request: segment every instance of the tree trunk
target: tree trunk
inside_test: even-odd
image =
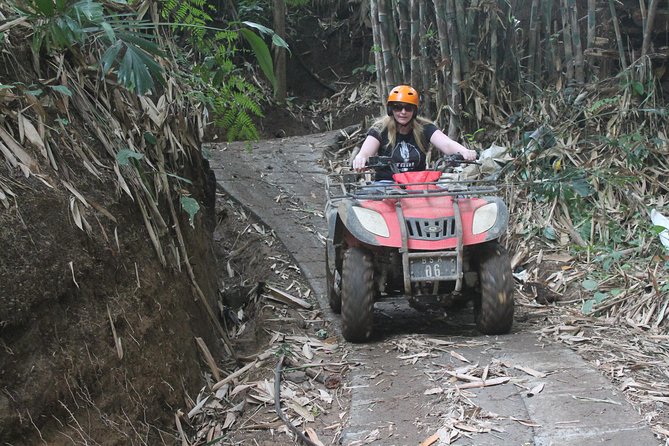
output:
[[[285,103],[287,91],[286,66],[286,49],[279,46],[274,46],[274,69],[276,80],[276,88],[274,93],[274,97],[277,103],[281,104]],[[274,0],[273,21],[274,30],[278,36],[285,40],[286,36],[285,26],[286,10],[285,0]]]

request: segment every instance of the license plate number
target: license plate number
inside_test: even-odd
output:
[[[456,276],[456,259],[452,257],[440,257],[436,256],[410,260],[410,272],[412,281],[427,280],[443,280],[454,279]]]

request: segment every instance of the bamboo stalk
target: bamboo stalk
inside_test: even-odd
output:
[[[499,19],[496,8],[495,10],[489,10],[490,28],[490,55],[491,79],[488,88],[488,96],[489,108],[493,110],[496,103],[497,89],[496,91],[497,81],[498,51],[497,47],[498,37],[497,35],[498,31],[498,21]]]
[[[452,82],[451,99],[450,103],[451,113],[449,125],[448,136],[453,139],[457,139],[459,125],[457,117],[457,113],[461,108],[460,86],[461,78],[461,67],[460,54],[455,19],[455,11],[454,0],[447,0],[447,25],[450,47],[452,58]]]
[[[588,0],[587,27],[587,48],[589,49],[593,48],[596,35],[596,0]]]
[[[539,14],[538,15],[539,0],[532,0],[530,13],[529,36],[528,62],[527,66],[529,79],[533,83],[535,82],[539,74],[536,70],[536,58],[540,57],[538,54],[539,27],[537,23]]]
[[[615,8],[614,0],[608,0],[614,30],[616,37],[619,54],[620,61],[622,69],[625,70],[627,69],[627,64],[625,55],[625,51],[624,47],[619,23],[618,22],[617,14]]]
[[[385,73],[385,69],[382,56],[380,50],[381,46],[380,41],[380,28],[378,22],[378,13],[377,0],[370,0],[370,20],[372,25],[373,45],[374,46],[373,51],[376,68],[378,93],[379,97],[384,97],[388,90],[384,74]],[[380,107],[382,112],[385,108],[383,105]]]
[[[389,39],[391,52],[393,63],[392,67],[394,79],[396,79],[397,83],[403,83],[402,79],[402,63],[399,45],[399,15],[397,5],[397,0],[386,0],[389,2],[385,5],[388,9]]]
[[[642,53],[642,57],[647,56],[650,50],[650,46],[655,17],[656,16],[658,0],[651,0],[648,8],[647,15],[644,25],[643,36]]]
[[[430,116],[432,113],[431,94],[429,90],[429,75],[430,67],[428,61],[428,52],[427,45],[428,41],[427,32],[427,8],[428,6],[426,2],[422,1],[419,4],[419,17],[420,29],[419,27],[421,49],[420,54],[421,87],[420,91],[421,97],[421,105],[426,115]]]
[[[411,27],[410,25],[411,33],[411,83],[414,87],[422,90],[420,87],[420,40],[419,7],[420,0],[411,0]]]
[[[439,71],[440,81],[437,82],[436,93],[437,120],[440,126],[443,126],[442,111],[447,100],[449,87],[447,80],[447,73],[451,71],[447,69],[450,57],[449,52],[448,35],[445,14],[445,0],[433,0],[435,15],[435,19],[437,27],[440,52],[440,60],[437,64]]]
[[[384,64],[384,76],[388,85],[396,85],[396,80],[394,76],[393,59],[393,55],[391,49],[391,42],[390,27],[388,15],[387,0],[378,0],[378,16],[380,28],[380,40]]]
[[[434,6],[436,23],[437,27],[441,61],[437,65],[443,69],[445,69],[444,65],[447,61],[449,57],[448,46],[448,38],[445,14],[445,9],[444,0],[433,0],[433,4]]]
[[[464,10],[464,1],[455,1],[456,20],[458,35],[462,78],[465,78],[469,70],[469,64],[467,52],[467,46],[469,31],[467,28],[466,18]]]
[[[399,45],[402,75],[401,78],[406,82],[410,77],[411,69],[410,65],[411,49],[410,22],[410,16],[408,0],[398,0],[397,6],[399,18]]]
[[[550,81],[554,81],[559,76],[560,70],[560,62],[554,41],[551,37],[553,34],[553,2],[543,2],[543,19],[545,39],[546,65]]]
[[[563,28],[563,45],[565,54],[566,72],[566,76],[568,83],[574,79],[574,70],[573,43],[571,27],[571,23],[569,15],[568,0],[561,0],[561,13]]]
[[[570,16],[572,40],[573,40],[574,60],[575,78],[579,85],[585,84],[585,74],[584,59],[580,27],[578,21],[578,6],[575,0],[568,0]]]

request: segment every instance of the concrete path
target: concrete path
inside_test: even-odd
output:
[[[493,338],[476,333],[470,308],[455,318],[418,313],[400,300],[375,305],[375,338],[367,345],[350,345],[349,360],[359,363],[351,372],[352,403],[341,443],[348,446],[367,444],[392,445],[449,444],[448,440],[460,445],[615,445],[661,445],[643,420],[603,375],[566,347],[542,341],[526,326],[517,323],[512,334]],[[325,296],[324,250],[325,222],[323,218],[325,170],[319,164],[324,149],[334,143],[336,132],[257,142],[210,145],[210,162],[220,187],[273,229],[295,259],[316,295],[327,317],[338,320],[328,308]],[[490,379],[496,374],[510,378],[505,384],[482,388],[456,389],[453,373],[482,373]]]

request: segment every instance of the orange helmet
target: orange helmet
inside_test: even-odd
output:
[[[406,85],[400,85],[393,88],[390,92],[387,99],[388,113],[389,117],[392,113],[389,106],[393,103],[396,102],[411,104],[415,106],[417,111],[419,104],[419,93],[413,87]]]

